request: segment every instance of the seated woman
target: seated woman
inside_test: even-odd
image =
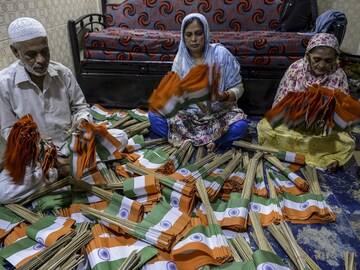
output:
[[[346,75],[338,63],[339,47],[338,40],[334,35],[326,33],[320,33],[314,35],[310,40],[306,50],[305,57],[293,63],[288,69],[281,80],[273,105],[274,106],[291,91],[298,92],[306,91],[307,87],[314,84],[320,85],[329,89],[337,89],[349,95],[349,90]],[[266,119],[262,119],[257,125],[259,144],[261,145],[304,154],[306,162],[321,168],[326,168],[330,171],[335,172],[338,166],[344,165],[352,156],[355,146],[355,142],[347,132],[333,130],[329,135],[316,135],[297,131],[290,129],[284,124],[273,129]]]
[[[173,117],[168,119],[164,119],[150,112],[149,117],[152,129],[157,136],[168,137],[170,143],[176,146],[181,145],[185,139],[190,139],[194,146],[206,145],[209,152],[213,151],[216,146],[229,147],[234,140],[242,139],[247,128],[247,123],[246,116],[241,109],[237,108],[237,101],[242,95],[244,90],[240,73],[240,65],[234,56],[222,45],[218,43],[214,44],[210,44],[210,33],[207,20],[203,15],[196,13],[188,15],[183,19],[181,29],[181,39],[178,51],[171,70],[173,70],[182,78],[188,73],[191,68],[199,64],[207,64],[210,66],[215,63],[221,70],[221,80],[219,84],[219,91],[213,99],[211,103],[210,115],[200,109],[201,104],[191,104],[187,108],[180,111]]]

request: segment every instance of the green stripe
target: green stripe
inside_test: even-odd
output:
[[[194,234],[199,233],[203,234],[207,237],[209,238],[215,235],[219,234],[223,234],[223,233],[219,225],[215,224],[210,224],[207,226],[199,225],[192,228],[184,238],[184,240]]]
[[[96,151],[98,155],[101,160],[105,160],[109,158],[112,154],[102,143],[103,138],[101,141],[100,139],[96,139]]]
[[[148,160],[152,163],[157,164],[163,164],[169,157],[169,156],[165,151],[160,148],[156,148],[155,150],[147,149],[144,154],[144,158]]]
[[[49,209],[58,209],[68,207],[72,202],[73,192],[71,191],[66,191],[62,192],[59,192],[53,195],[42,196],[42,197],[37,200],[37,204],[36,209],[38,211],[43,211]]]
[[[6,207],[0,206],[0,219],[6,221],[10,222],[11,224],[15,224],[20,222],[22,219],[22,218],[18,216]]]
[[[267,262],[277,264],[281,266],[286,266],[278,256],[278,255],[275,254],[271,252],[262,250],[256,250],[252,255],[252,256],[254,260],[255,266],[257,266],[263,263]]]
[[[134,178],[127,178],[123,183],[123,191],[125,196],[129,198],[133,198],[137,196],[136,195],[134,191]]]
[[[112,197],[109,205],[104,211],[104,212],[113,216],[117,216],[119,212],[123,198],[125,198],[121,195],[116,193],[114,193]]]
[[[148,116],[143,116],[138,114],[134,112],[135,110],[135,109],[133,110],[129,110],[127,111],[128,115],[132,117],[134,119],[136,119],[140,121],[145,121],[149,120]]]
[[[299,203],[303,203],[307,201],[308,200],[324,201],[324,199],[322,195],[321,194],[305,193],[307,194],[298,195],[294,195],[284,191],[282,194],[284,198],[285,198],[288,200]]]
[[[0,250],[0,256],[6,259],[16,253],[30,247],[38,244],[36,241],[28,237],[21,239],[8,246],[6,246]]]
[[[135,142],[133,143],[138,144],[142,145],[140,144],[144,143],[145,139],[144,139],[143,135],[139,135],[137,134],[132,137],[130,138]]]
[[[258,196],[254,194],[251,197],[251,202],[259,203],[260,204],[266,206],[268,206],[275,203],[276,204],[277,204],[277,200],[276,199],[264,197]]]
[[[48,215],[49,216],[45,216],[38,220],[38,221],[27,228],[26,231],[27,236],[35,240],[36,240],[36,235],[39,231],[44,229],[50,226],[55,223],[56,218],[57,217]]]
[[[140,268],[148,261],[158,253],[157,249],[151,246],[149,246],[144,248],[138,252],[137,253],[140,257],[140,259],[138,263],[131,269],[136,270]],[[120,258],[122,259],[111,261],[101,262],[96,264],[93,268],[90,269],[94,270],[108,270],[119,269],[122,265],[126,259],[127,258]],[[119,256],[121,256],[120,253]]]
[[[143,239],[145,238],[145,235],[149,228],[159,223],[168,212],[172,209],[171,205],[166,202],[163,200],[156,205],[148,215],[144,218],[142,222],[137,225],[135,230],[135,234],[139,237]],[[143,234],[144,228],[146,232],[144,232]],[[140,229],[137,228],[142,228]]]
[[[223,212],[228,208],[232,208],[241,207],[248,208],[249,202],[249,200],[244,198],[241,198],[241,193],[231,193],[230,195],[230,199],[226,202],[220,199],[215,199],[217,200],[213,203],[211,205],[214,210],[215,211],[219,212]]]

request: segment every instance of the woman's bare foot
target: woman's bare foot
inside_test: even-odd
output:
[[[337,161],[335,161],[333,162],[327,166],[327,170],[332,173],[338,172],[337,171],[339,167],[339,162]]]
[[[213,142],[208,143],[206,146],[208,154],[209,153],[214,151],[216,146],[217,145]]]

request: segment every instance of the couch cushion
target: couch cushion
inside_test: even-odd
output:
[[[108,59],[150,61],[172,61],[178,49],[180,38],[180,31],[165,31],[139,29],[133,30],[116,27],[111,27],[104,30],[87,34],[85,38],[86,58],[97,59]],[[211,41],[221,43],[231,51],[233,55],[237,57],[242,64],[262,65],[275,64],[289,65],[295,60],[303,56],[310,37],[293,32],[258,31],[224,32],[219,32],[215,31],[211,33]],[[285,63],[278,59],[286,59]],[[278,61],[274,62],[276,58]]]
[[[264,30],[275,30],[279,25],[279,14],[282,4],[282,0],[211,0],[213,1],[201,0],[197,1],[193,0],[178,0],[174,1],[164,0],[126,0],[120,4],[108,4],[106,7],[106,22],[108,26],[124,27],[133,29],[138,28],[164,30],[180,30],[181,23],[184,17],[188,14],[196,12],[201,13],[207,18],[211,31],[241,31]]]

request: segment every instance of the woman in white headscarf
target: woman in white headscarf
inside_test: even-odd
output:
[[[355,148],[355,142],[348,133],[344,131],[340,132],[333,130],[329,135],[319,135],[297,131],[289,128],[284,124],[273,129],[266,119],[262,119],[257,125],[259,144],[281,150],[300,153],[305,155],[306,162],[321,168],[325,168],[333,172],[346,163],[351,157]],[[306,91],[308,86],[316,84],[333,90],[337,89],[349,95],[349,91],[346,74],[338,64],[339,46],[338,40],[334,35],[327,33],[317,33],[309,41],[304,58],[300,59],[292,64],[285,73],[279,85],[278,90],[273,105],[274,106],[291,91],[294,92],[302,92]]]
[[[242,78],[240,74],[240,65],[234,56],[222,45],[218,43],[210,44],[210,32],[207,20],[204,16],[198,13],[193,13],[186,16],[182,22],[181,31],[181,39],[178,51],[172,67],[172,70],[179,74],[180,78],[184,78],[191,68],[199,64],[207,64],[211,67],[215,63],[221,70],[221,76],[218,91],[211,103],[211,113],[209,114],[201,110],[201,104],[191,104],[185,109],[180,111],[173,117],[166,120],[159,117],[150,112],[149,117],[153,131],[159,135],[168,138],[173,145],[178,146],[182,144],[184,140],[190,139],[195,146],[206,145],[209,151],[213,151],[216,146],[230,147],[233,141],[242,139],[247,129],[247,123],[246,116],[241,109],[237,108],[237,100],[242,96],[243,92]],[[204,104],[206,108],[206,102]]]

